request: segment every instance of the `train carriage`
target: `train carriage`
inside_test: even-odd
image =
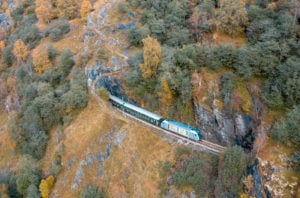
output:
[[[174,120],[167,119],[163,121],[162,121],[160,125],[160,127],[168,130],[190,139],[192,139],[196,141],[200,141],[202,138],[201,132],[198,129],[194,128],[182,123],[174,121]]]
[[[112,104],[113,105],[122,110],[132,115],[145,121],[158,126],[162,128],[170,131],[185,137],[196,141],[200,141],[202,138],[202,133],[196,128],[191,127],[187,125],[173,120],[167,119],[162,118],[161,116],[136,106],[128,103],[122,100],[117,97],[110,95],[109,97]]]
[[[137,117],[150,123],[155,125],[159,126],[163,119],[162,117],[158,115],[136,106],[128,103],[114,96],[110,95],[110,100],[111,100],[113,105],[132,115]]]

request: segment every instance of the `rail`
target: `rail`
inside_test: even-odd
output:
[[[161,128],[155,125],[153,125],[149,123],[123,111],[117,108],[112,108],[120,112],[127,117],[140,123],[158,132],[162,132],[164,133],[185,141],[190,144],[200,147],[213,153],[218,154],[222,153],[225,149],[225,147],[219,145],[208,141],[206,140],[202,140],[198,142],[187,138],[172,132]]]

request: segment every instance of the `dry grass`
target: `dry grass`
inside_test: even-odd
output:
[[[14,171],[17,167],[17,163],[20,156],[15,152],[15,146],[13,142],[10,139],[7,129],[7,113],[3,112],[0,115],[0,169],[5,168],[5,167],[8,168],[12,171]]]
[[[237,102],[240,108],[246,113],[250,113],[252,106],[252,99],[250,94],[248,90],[247,91],[246,83],[241,81],[240,80],[237,84],[237,86],[234,92],[236,92],[235,93],[239,99]]]
[[[157,185],[159,178],[157,166],[159,161],[172,160],[173,154],[173,148],[164,142],[154,133],[137,124],[127,125],[128,134],[121,148],[114,151],[112,156],[105,165],[106,173],[104,176],[104,180],[108,182],[107,187],[109,194],[113,197],[119,197],[125,194],[130,197],[157,197],[159,192]]]
[[[215,32],[213,33],[213,37],[215,40],[217,45],[224,44],[231,44],[237,47],[241,47],[243,45],[247,43],[246,35],[242,35],[234,37],[230,37],[229,35],[219,32]]]
[[[146,128],[130,120],[126,120],[119,112],[112,111],[112,108],[100,107],[95,100],[91,99],[87,108],[80,113],[70,126],[65,129],[65,139],[63,143],[65,146],[65,152],[62,157],[63,165],[63,170],[59,175],[56,183],[52,192],[52,197],[73,197],[79,194],[83,187],[91,183],[105,189],[109,197],[119,197],[123,195],[130,197],[157,197],[159,192],[157,185],[159,178],[157,166],[159,161],[172,160],[175,148],[162,141],[160,137]],[[74,181],[75,175],[81,161],[86,159],[87,154],[100,152],[103,153],[107,144],[105,140],[99,144],[99,137],[108,135],[114,127],[118,130],[126,131],[126,136],[121,147],[113,146],[110,157],[105,161],[102,177],[98,178],[98,168],[96,165],[91,168],[84,166],[83,170],[84,176],[78,190],[72,190],[71,186]],[[48,149],[42,163],[46,170],[51,162],[50,158],[54,155],[55,149],[54,137],[52,136]],[[71,169],[67,172],[66,167],[71,158],[76,159]]]

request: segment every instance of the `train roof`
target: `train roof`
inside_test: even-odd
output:
[[[188,130],[193,130],[200,131],[198,129],[187,125],[183,123],[168,119],[165,121],[167,121],[171,124],[175,125]]]
[[[124,104],[126,102],[117,97],[112,95],[109,95],[109,97],[110,99],[115,101],[121,104]]]
[[[159,115],[155,114],[151,112],[136,106],[126,102],[122,100],[117,97],[110,95],[110,99],[111,99],[119,103],[124,105],[124,106],[128,108],[136,111],[140,113],[156,120],[160,120],[162,117]]]
[[[160,120],[162,117],[159,115],[153,113],[141,108],[131,104],[127,103],[125,103],[125,105],[126,107],[136,111],[140,113],[156,120]]]

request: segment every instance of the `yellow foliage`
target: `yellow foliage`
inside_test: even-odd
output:
[[[89,0],[83,0],[80,11],[81,16],[83,20],[85,20],[90,12],[92,8],[92,6]]]
[[[160,101],[162,105],[167,107],[172,105],[174,101],[174,92],[169,86],[168,82],[165,80],[163,80],[161,84],[162,91],[158,94],[159,96]]]
[[[56,1],[56,5],[57,7],[59,12],[59,16],[64,17],[68,18],[66,19],[71,19],[76,18],[76,17],[78,13],[79,7],[76,0],[58,0]]]
[[[100,87],[100,88],[97,92],[100,97],[106,101],[109,101],[109,93],[104,87]]]
[[[18,60],[21,61],[26,61],[29,55],[28,49],[27,48],[23,41],[19,39],[19,40],[16,41],[14,45],[13,52],[13,53]]]
[[[49,61],[48,53],[48,49],[47,45],[41,45],[39,46],[33,50],[32,54],[34,69],[37,73],[42,73],[48,68],[52,66],[50,59]]]
[[[241,99],[240,106],[242,110],[246,113],[249,113],[251,111],[252,105],[252,99],[250,94],[246,87],[246,85],[242,83],[238,83],[238,86],[236,90],[237,94],[239,95]]]
[[[47,178],[42,180],[39,186],[39,187],[41,194],[42,198],[48,198],[52,188],[54,184],[54,178],[52,175]]]
[[[35,11],[38,19],[40,20],[38,21],[45,23],[49,23],[50,21],[53,17],[52,11],[52,7],[51,2],[50,2],[47,0],[36,0],[36,7]]]
[[[144,45],[144,53],[143,51],[144,59],[144,64],[140,64],[140,68],[142,72],[142,76],[146,79],[151,77],[155,77],[157,72],[158,65],[160,64],[162,56],[162,50],[160,44],[156,39],[149,36],[148,37],[142,40],[142,41]]]

